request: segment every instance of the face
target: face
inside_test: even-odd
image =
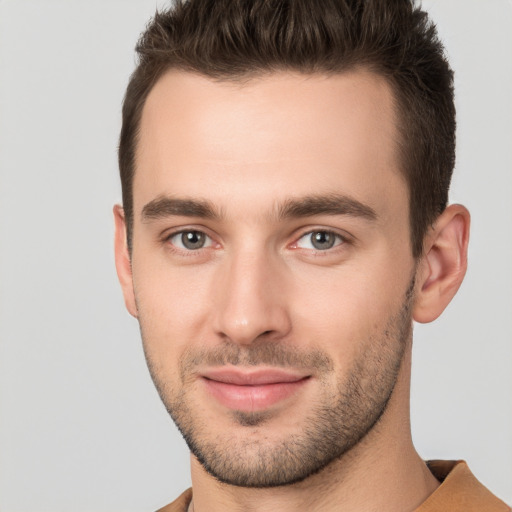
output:
[[[189,73],[173,71],[161,78],[149,95],[142,116],[134,183],[134,220],[131,285],[125,294],[129,310],[139,318],[147,362],[160,396],[185,437],[196,461],[219,480],[241,486],[276,486],[302,480],[342,456],[371,432],[392,397],[410,332],[414,265],[410,242],[407,189],[398,165],[393,99],[387,83],[372,74],[360,72],[331,76],[276,74],[239,83],[216,82]]]

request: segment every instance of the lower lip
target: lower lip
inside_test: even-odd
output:
[[[309,378],[305,378],[294,382],[283,382],[260,385],[238,385],[202,378],[210,394],[219,402],[226,407],[235,410],[250,412],[255,411],[261,411],[278,403],[292,396],[296,393],[305,385]]]

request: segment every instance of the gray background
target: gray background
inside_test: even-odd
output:
[[[187,450],[154,391],[145,366],[136,322],[125,312],[114,269],[112,205],[120,200],[116,156],[122,95],[134,63],[133,44],[156,7],[155,0],[0,0],[0,510],[5,512],[80,511],[144,511],[162,506],[189,485]],[[473,215],[469,271],[464,285],[442,318],[432,325],[416,327],[412,393],[412,424],[417,449],[426,458],[465,458],[476,475],[503,499],[512,502],[512,128],[512,3],[505,0],[433,0],[426,3],[438,25],[457,75],[458,159],[451,200],[466,203]]]

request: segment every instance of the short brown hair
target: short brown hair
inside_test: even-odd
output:
[[[402,171],[409,187],[410,220],[413,255],[418,258],[422,253],[424,235],[428,228],[447,205],[448,191],[455,160],[455,111],[453,99],[453,73],[446,59],[434,25],[414,0],[177,0],[169,10],[156,13],[141,36],[136,48],[139,56],[138,64],[129,81],[123,105],[123,120],[119,148],[119,162],[128,241],[131,250],[133,221],[133,182],[138,131],[143,107],[150,90],[166,70],[173,68],[197,73],[219,80],[238,80],[260,74],[286,70],[304,73],[334,74],[360,67],[374,72],[386,78],[394,93],[400,136],[399,146]]]

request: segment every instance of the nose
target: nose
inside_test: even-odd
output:
[[[235,254],[224,262],[222,269],[218,274],[217,289],[214,306],[215,313],[214,328],[217,335],[226,340],[243,345],[253,344],[257,339],[278,340],[286,336],[291,330],[291,322],[286,300],[283,274],[286,270],[282,267],[282,263],[276,258],[263,254]]]

